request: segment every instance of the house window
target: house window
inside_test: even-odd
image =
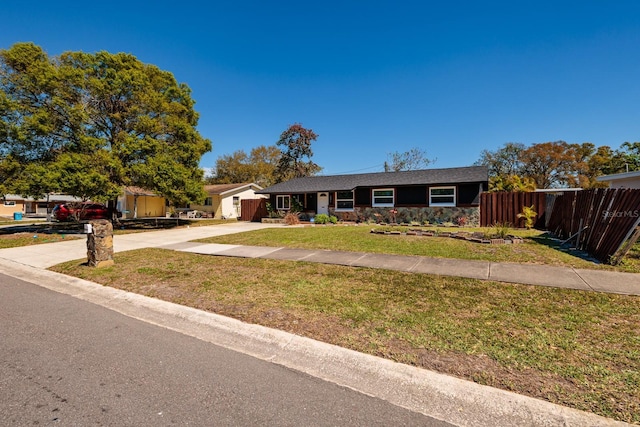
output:
[[[16,206],[16,201],[4,201],[4,206]]]
[[[433,187],[429,188],[429,206],[439,206],[452,207],[456,206],[456,188],[453,186],[449,187]]]
[[[279,210],[289,210],[290,208],[290,196],[288,195],[277,195],[276,198],[276,209]]]
[[[372,197],[373,198],[372,203],[373,207],[394,207],[394,189],[377,189],[373,190]]]
[[[337,191],[336,194],[336,211],[349,211],[353,210],[354,204],[354,196],[353,191]]]
[[[240,204],[240,200],[239,196],[234,196],[233,199],[233,204],[234,206],[238,206]]]
[[[212,206],[212,197],[208,197],[205,199],[204,206]]]

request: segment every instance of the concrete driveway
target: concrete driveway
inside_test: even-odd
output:
[[[137,233],[125,234],[114,236],[114,251],[119,252],[144,248],[158,247],[177,244],[191,240],[250,231],[266,228],[283,227],[278,224],[267,224],[248,222],[233,223],[208,226],[180,228]],[[47,268],[60,263],[77,259],[87,258],[86,236],[78,238],[70,236],[68,241],[13,248],[0,249],[0,258],[6,259],[37,268]]]

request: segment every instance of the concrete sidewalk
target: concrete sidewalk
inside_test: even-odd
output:
[[[183,228],[117,235],[114,236],[114,251],[118,252],[153,247],[161,247],[191,240],[249,231],[266,228],[281,227],[281,225],[244,222],[208,226]],[[69,236],[67,241],[4,249],[0,249],[0,259],[10,260],[30,266],[41,268],[47,268],[68,261],[87,258],[86,236],[79,237]]]
[[[193,240],[267,228],[281,227],[283,225],[240,222],[221,225],[175,229],[118,235],[114,236],[114,252],[153,247],[217,256],[276,259],[334,264],[347,266],[377,268],[420,273],[498,281],[503,282],[632,295],[640,295],[640,274],[531,264],[501,263],[481,261],[368,253],[271,247],[246,246],[198,243]],[[62,242],[5,249],[0,249],[0,258],[39,268],[47,268],[63,262],[86,258],[86,237]]]
[[[163,247],[170,249],[201,254],[235,257],[277,259],[332,264],[357,267],[377,268],[409,272],[472,278],[476,279],[525,284],[630,295],[640,295],[640,274],[541,265],[508,263],[398,255],[285,248],[212,244],[204,244],[192,242],[184,242]]]

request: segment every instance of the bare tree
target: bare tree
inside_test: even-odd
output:
[[[389,161],[385,161],[384,166],[385,172],[391,172],[404,171],[422,169],[435,162],[437,159],[428,159],[426,151],[416,147],[415,147],[405,152],[395,152],[389,153],[387,157]]]

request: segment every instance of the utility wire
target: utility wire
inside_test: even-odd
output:
[[[384,164],[383,162],[382,164],[380,164],[364,168],[342,172],[327,174],[322,174],[325,175],[339,175],[348,174],[365,171],[373,169],[379,169],[383,168]]]

